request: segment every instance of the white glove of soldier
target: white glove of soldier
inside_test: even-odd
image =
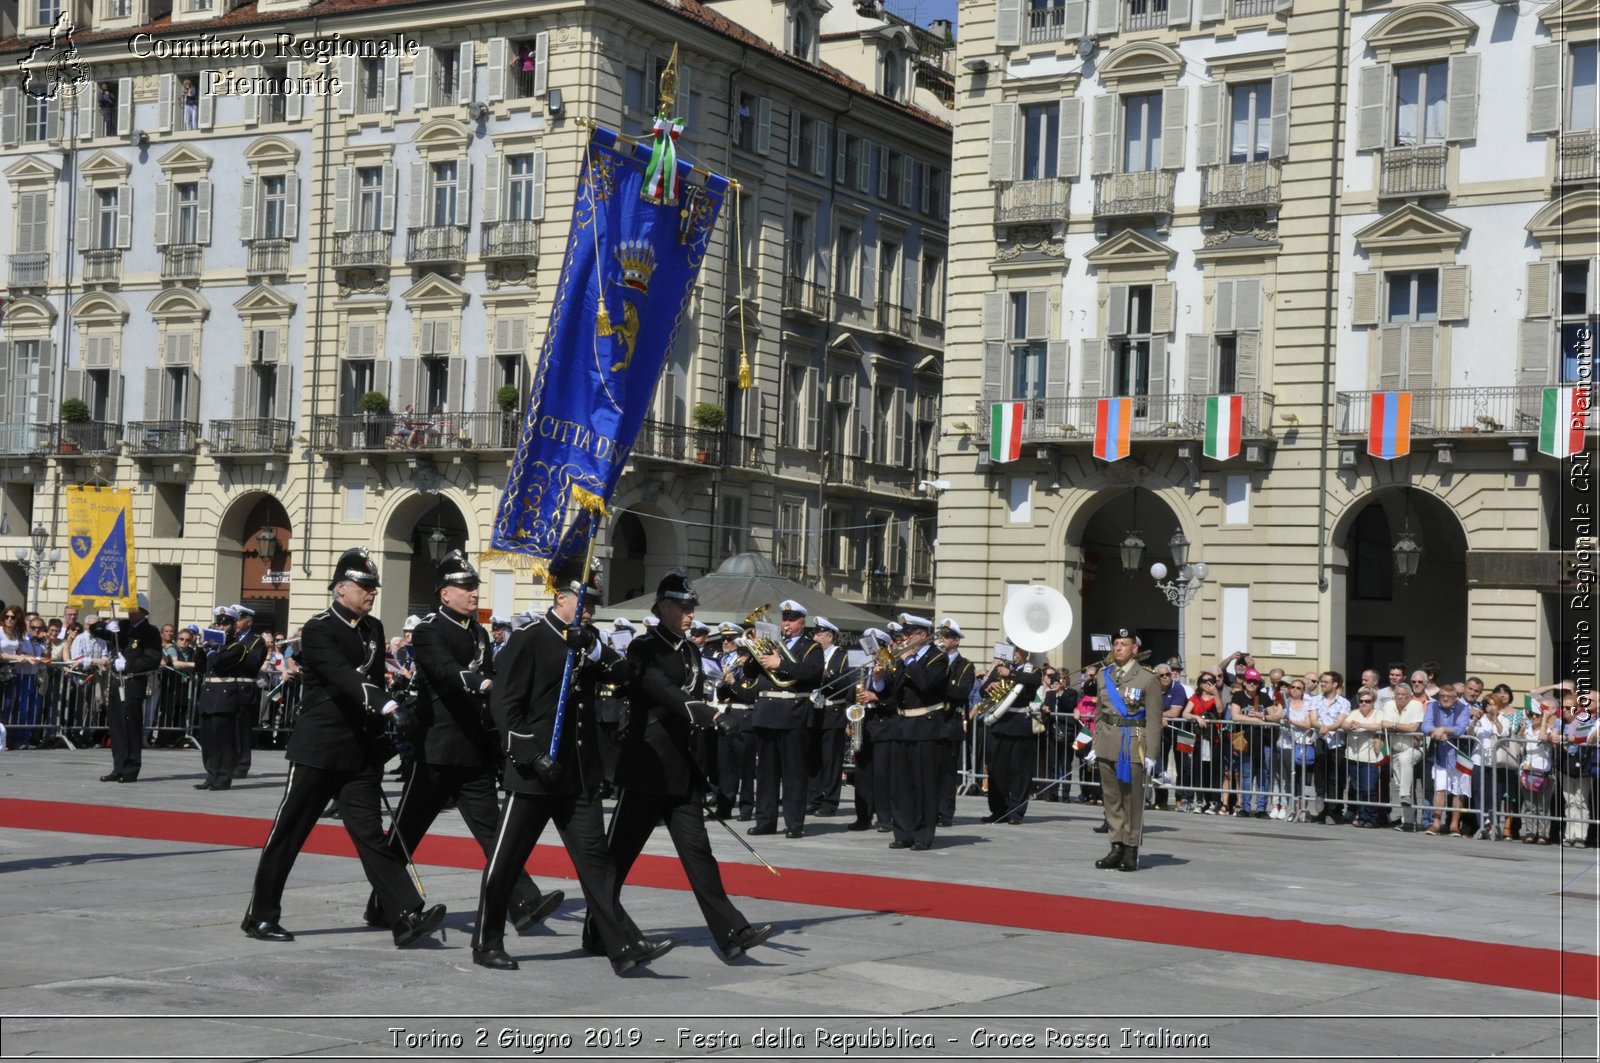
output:
[[[115,620],[111,620],[105,624],[106,630],[112,633],[116,633],[120,632],[120,626],[119,622]]]
[[[119,673],[124,672],[126,668],[126,662],[124,656],[120,654],[115,658],[113,665],[114,670]]]
[[[397,710],[399,706],[397,701],[391,699],[387,701],[381,709],[381,713],[386,716],[393,714]]]
[[[1146,774],[1152,777],[1156,776],[1157,766],[1157,762],[1155,758],[1147,756],[1144,760]]]
[[[492,686],[492,680],[485,679],[479,687],[479,693],[486,693],[490,691]]]

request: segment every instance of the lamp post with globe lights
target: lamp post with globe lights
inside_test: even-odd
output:
[[[29,605],[38,611],[41,588],[44,576],[51,572],[61,557],[59,549],[46,549],[50,534],[40,525],[34,527],[30,534],[32,548],[20,547],[15,550],[16,559],[25,567],[30,585]]]
[[[1173,578],[1168,580],[1169,570],[1164,563],[1154,562],[1148,571],[1163,595],[1178,611],[1178,655],[1187,660],[1185,610],[1200,592],[1203,581],[1209,574],[1209,566],[1201,561],[1189,562],[1190,544],[1179,528],[1168,542],[1174,566]]]

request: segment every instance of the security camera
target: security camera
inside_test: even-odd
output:
[[[944,479],[932,480],[928,480],[924,479],[919,481],[917,485],[919,490],[936,494],[940,494],[950,489],[951,485],[949,481]]]
[[[467,110],[471,119],[475,121],[482,119],[489,110],[488,106],[481,102],[474,101],[467,104]]]
[[[978,57],[968,59],[963,61],[963,66],[972,73],[980,75],[985,74],[991,69],[990,61],[986,58]]]

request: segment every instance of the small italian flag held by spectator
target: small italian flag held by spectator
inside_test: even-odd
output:
[[[1588,422],[1591,395],[1587,386],[1574,387],[1549,387],[1544,389],[1540,422],[1539,453],[1563,460],[1583,451],[1585,432]]]
[[[1004,463],[1018,460],[1021,456],[1022,430],[1025,403],[1021,402],[1003,402],[991,404],[991,424],[990,459],[992,463]]]
[[[1073,744],[1074,750],[1081,750],[1090,745],[1092,741],[1092,733],[1086,728],[1080,728]]]
[[[1196,741],[1193,735],[1184,731],[1177,731],[1174,741],[1174,745],[1179,752],[1186,755],[1192,754],[1196,747]]]
[[[1242,412],[1243,396],[1235,394],[1207,396],[1205,414],[1204,456],[1214,460],[1224,461],[1239,455],[1242,430]]]
[[[1471,776],[1475,770],[1470,756],[1457,748],[1455,751],[1455,769],[1463,775]]]
[[[1391,750],[1386,738],[1380,748],[1380,756],[1376,763],[1379,767],[1388,764],[1391,758]]]

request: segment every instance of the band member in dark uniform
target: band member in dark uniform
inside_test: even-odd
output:
[[[148,621],[148,602],[144,592],[137,592],[136,606],[128,619],[97,622],[89,627],[90,635],[106,642],[111,660],[111,697],[107,712],[107,722],[112,745],[113,768],[109,774],[99,777],[102,782],[132,783],[137,781],[142,766],[143,724],[143,706],[162,661],[161,633]]]
[[[906,631],[895,665],[888,676],[875,678],[873,684],[882,699],[893,706],[896,715],[888,744],[891,760],[890,815],[894,836],[889,848],[925,851],[931,847],[938,819],[938,745],[946,730],[944,718],[948,658],[931,647],[932,620],[903,613],[899,618]]]
[[[746,710],[726,714],[719,722],[716,731],[717,763],[717,796],[714,818],[727,819],[738,805],[738,821],[752,820],[755,803],[755,778],[757,743]],[[750,661],[750,654],[736,645],[741,631],[734,625],[726,623],[721,626],[722,650],[719,660],[724,675],[718,689],[724,699],[750,704],[757,684],[755,678],[746,678],[745,664]]]
[[[821,681],[823,656],[819,647],[803,633],[807,612],[799,602],[791,599],[781,602],[780,638],[776,649],[755,658],[744,667],[745,678],[756,680],[751,720],[759,746],[757,766],[755,824],[746,832],[752,835],[776,834],[781,793],[786,838],[802,838],[811,771],[815,756],[811,695]]]
[[[836,815],[839,803],[847,739],[845,709],[854,699],[856,673],[848,665],[846,650],[837,644],[839,629],[824,616],[814,619],[814,640],[822,651],[824,660],[821,681],[815,698],[819,720],[819,770],[811,777],[807,813],[825,817]]]
[[[1021,824],[1031,790],[1038,741],[1032,730],[1032,719],[1027,712],[1042,682],[1041,672],[1029,662],[1028,652],[1012,646],[1012,662],[999,664],[991,670],[981,690],[987,695],[998,683],[1011,682],[1016,692],[1006,713],[986,727],[986,757],[989,775],[987,798],[990,813],[981,820],[986,823]]]
[[[304,681],[302,705],[286,751],[290,766],[285,791],[261,855],[250,904],[241,927],[248,936],[267,941],[292,941],[294,936],[280,925],[282,893],[298,853],[330,798],[336,805],[399,947],[407,946],[440,926],[446,913],[443,904],[426,908],[411,867],[386,844],[380,817],[382,770],[391,751],[381,717],[397,708],[385,693],[384,635],[381,623],[370,615],[379,587],[379,574],[365,547],[354,547],[339,557],[331,584],[333,603],[305,623],[300,661]]]
[[[629,646],[628,658],[635,680],[617,768],[617,782],[622,791],[610,823],[609,847],[616,866],[618,891],[657,823],[664,820],[705,921],[725,959],[732,961],[763,942],[775,931],[771,923],[753,927],[729,899],[707,837],[701,801],[706,786],[702,766],[694,760],[695,730],[691,708],[707,719],[710,709],[702,700],[708,684],[696,648],[686,637],[699,600],[684,573],[673,569],[659,584],[653,612],[661,622]]]
[[[202,731],[201,743],[206,779],[194,786],[198,790],[230,790],[239,761],[239,716],[242,703],[259,703],[259,692],[255,682],[266,659],[266,647],[262,639],[251,631],[248,624],[240,631],[237,624],[240,616],[238,605],[213,610],[217,626],[224,634],[224,644],[206,654],[199,704]]]
[[[233,695],[237,709],[234,718],[236,729],[235,747],[236,757],[232,776],[238,780],[247,777],[252,765],[252,753],[254,734],[260,718],[261,694],[257,681],[266,657],[266,648],[259,635],[253,633],[254,610],[239,603],[228,607],[235,621],[232,637],[248,646],[244,658],[234,669]]]
[[[435,583],[441,606],[418,623],[413,632],[417,701],[408,727],[416,757],[400,800],[388,841],[396,855],[414,854],[441,810],[452,801],[487,858],[492,851],[500,812],[498,789],[502,753],[487,704],[495,673],[490,638],[477,619],[480,576],[459,549],[439,561]],[[565,898],[560,890],[543,895],[524,870],[514,881],[509,917],[517,931],[529,930],[557,909]],[[375,892],[368,902],[367,920],[370,925],[384,925]]]
[[[945,617],[935,632],[936,647],[946,655],[945,733],[941,741],[938,783],[939,805],[938,826],[953,826],[960,764],[967,724],[968,705],[976,676],[974,665],[959,652],[964,633],[955,619]]]
[[[1106,823],[1112,844],[1109,853],[1094,864],[1098,868],[1132,872],[1138,870],[1138,851],[1141,843],[1145,776],[1155,774],[1162,729],[1162,693],[1158,676],[1135,660],[1139,644],[1137,633],[1124,627],[1113,633],[1112,664],[1102,671],[1094,733],[1094,749],[1098,765]]]
[[[894,715],[892,707],[872,690],[872,682],[880,672],[877,659],[867,662],[865,676],[858,677],[852,697],[866,711],[864,719],[851,727],[860,729],[861,737],[857,745],[853,783],[856,819],[846,827],[850,831],[865,831],[874,828],[886,834],[892,830],[889,820],[889,758],[887,742]],[[891,642],[889,634],[881,629],[869,628],[864,634],[878,641],[880,655],[887,652]]]
[[[593,625],[574,625],[580,593],[584,592],[581,568],[574,566],[551,573],[553,604],[539,619],[513,632],[497,664],[497,681],[491,690],[490,709],[506,750],[502,784],[508,793],[490,858],[484,871],[472,948],[474,963],[491,969],[516,970],[519,964],[503,950],[504,928],[514,887],[545,825],[553,820],[574,865],[597,936],[593,950],[606,954],[619,975],[660,957],[676,944],[671,938],[645,939],[618,900],[621,878],[607,848],[599,793],[605,781],[598,748],[593,689],[604,672],[617,682],[626,682],[626,667],[601,641]],[[560,742],[551,756],[564,679],[572,686],[562,713]]]

